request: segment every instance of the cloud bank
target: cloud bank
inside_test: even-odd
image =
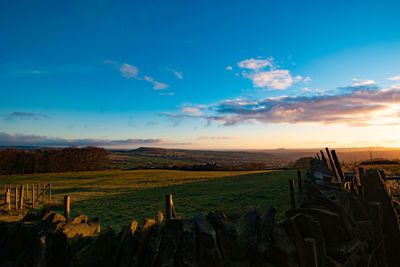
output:
[[[342,123],[354,126],[389,125],[400,124],[400,120],[396,117],[400,114],[400,87],[393,87],[383,90],[370,90],[364,89],[350,92],[340,95],[324,95],[309,97],[298,96],[296,97],[288,97],[268,98],[257,100],[242,99],[226,100],[222,101],[213,107],[214,114],[203,118],[210,121],[217,121],[227,125],[233,125],[249,121],[267,123],[286,123],[290,124],[307,123],[318,123],[329,124]]]
[[[26,120],[34,120],[47,119],[51,117],[45,114],[36,113],[26,112],[21,112],[17,111],[9,114],[6,114],[4,119],[7,121]]]
[[[367,86],[360,85],[355,87],[350,87],[354,90],[346,90],[341,94],[331,95],[323,94],[311,96],[285,96],[270,98],[254,99],[240,98],[224,100],[206,107],[202,107],[202,111],[193,107],[187,108],[183,108],[179,114],[161,113],[177,123],[185,119],[198,119],[206,121],[208,125],[209,123],[216,122],[226,126],[229,126],[252,122],[270,124],[292,124],[311,123],[334,124],[345,124],[351,126],[379,126],[400,125],[400,84],[386,89],[371,89]]]
[[[92,138],[88,139],[68,139],[62,138],[32,135],[17,134],[13,135],[2,132],[0,132],[0,145],[5,146],[92,146],[113,147],[135,145],[156,145],[165,144],[169,141],[165,139],[123,139],[119,140],[97,139]]]

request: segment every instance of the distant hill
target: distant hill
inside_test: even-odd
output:
[[[140,147],[140,148],[129,151],[129,154],[159,158],[169,158],[183,160],[188,160],[193,162],[202,163],[207,163],[213,161],[222,164],[239,164],[249,162],[262,163],[266,163],[271,166],[279,166],[288,162],[285,158],[267,153],[263,152],[232,151],[224,151],[202,150],[167,149],[163,148]]]

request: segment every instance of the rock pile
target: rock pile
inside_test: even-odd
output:
[[[379,171],[373,170],[364,173],[364,186],[356,185],[360,190],[347,191],[329,182],[316,184],[312,169],[304,183],[303,191],[298,207],[286,212],[287,220],[275,222],[275,209],[271,207],[261,214],[255,210],[248,211],[233,223],[221,211],[214,211],[205,216],[199,213],[190,218],[174,218],[165,220],[160,212],[155,219],[147,219],[141,227],[135,220],[117,235],[111,227],[100,231],[99,221],[95,219],[90,221],[84,215],[68,220],[61,215],[50,211],[43,214],[29,214],[19,222],[0,224],[0,266],[106,266],[125,267],[150,266],[294,266],[399,266],[399,231],[394,212],[390,199],[381,196],[388,193],[382,185],[375,191],[368,190],[368,183],[382,182]]]

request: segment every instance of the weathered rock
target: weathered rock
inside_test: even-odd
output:
[[[62,227],[61,232],[67,238],[72,238],[76,236],[77,235],[81,237],[84,237],[94,235],[99,233],[100,231],[100,224],[98,220],[93,220],[87,223],[85,222],[81,223],[73,222],[69,222]]]
[[[114,243],[116,235],[112,228],[109,228],[102,231],[95,239],[95,240],[76,253],[72,258],[69,266],[74,267],[91,267],[89,266],[98,267],[105,267],[113,265],[113,259]]]
[[[338,214],[327,210],[322,209],[310,208],[304,209],[306,208],[301,208],[294,210],[290,210],[286,212],[287,217],[292,217],[298,213],[303,213],[315,217],[319,222],[321,226],[322,232],[324,236],[327,243],[337,243],[337,242],[349,240],[347,233],[343,230],[341,219]]]
[[[352,262],[360,258],[354,257],[361,252],[362,244],[362,242],[358,240],[353,240],[348,242],[344,243],[331,244],[327,249],[327,253],[330,257],[343,264],[346,264],[346,262]]]
[[[344,265],[328,256],[326,256],[325,259],[327,263],[327,266],[332,267],[344,267]]]
[[[196,225],[198,248],[198,266],[223,266],[222,257],[220,252],[218,248],[216,237],[216,233],[212,226],[202,214],[196,214],[194,217],[195,225]]]
[[[172,218],[172,219],[167,220],[163,229],[162,236],[158,253],[156,261],[155,266],[171,267],[174,266],[174,260],[176,253],[177,253],[183,230],[183,224],[181,219],[176,219]]]
[[[156,217],[156,222],[161,224],[163,222],[164,216],[162,212],[160,211],[158,211]]]
[[[298,262],[300,267],[304,267],[309,266],[311,265],[307,256],[308,256],[306,245],[303,237],[299,230],[297,225],[292,218],[291,219],[281,222],[282,227],[283,227],[288,235],[294,243],[296,247],[297,252],[297,256]]]
[[[197,266],[196,260],[197,258],[197,249],[197,245],[195,228],[195,224],[193,219],[183,219],[182,221],[183,225],[183,229],[181,241],[178,251],[176,255],[176,266],[180,267],[184,267]]]
[[[144,254],[142,264],[142,266],[149,266],[149,267],[154,265],[156,258],[158,254],[158,249],[160,244],[161,238],[161,233],[162,227],[161,229],[161,224],[156,222],[151,228],[151,231],[149,235],[148,240],[145,246]]]
[[[232,264],[231,260],[232,254],[231,256],[231,251],[235,242],[237,238],[237,234],[236,230],[232,224],[228,220],[224,213],[219,211],[215,211],[209,213],[207,217],[209,222],[211,223],[215,230],[217,237],[218,246],[222,255],[224,266],[231,266]]]
[[[74,224],[86,223],[88,220],[87,216],[85,215],[78,215],[80,216],[76,217],[69,221],[69,223]]]
[[[152,226],[156,224],[156,221],[152,219],[147,219],[141,228],[137,229],[137,235],[135,235],[135,237],[137,245],[134,250],[132,254],[131,267],[134,267],[141,266],[144,256],[148,239],[151,232]]]
[[[46,221],[50,223],[62,222],[66,221],[65,217],[60,214],[56,213],[57,212],[49,211],[51,212],[47,212],[42,218],[43,221]]]
[[[375,230],[374,229],[373,224],[370,220],[366,220],[364,221],[360,221],[356,222],[356,224],[353,228],[354,237],[361,241],[365,241],[369,242],[374,239],[374,235],[372,234]]]
[[[336,196],[336,191],[331,191],[335,194],[330,194],[329,198],[325,195],[318,189],[316,185],[307,185],[306,196],[306,200],[299,206],[302,208],[309,208],[326,209],[330,211],[338,214],[341,219],[340,221],[341,225],[345,232],[347,236],[347,240],[353,239],[352,226],[355,223],[353,218],[348,213]]]
[[[380,202],[382,207],[383,215],[383,231],[385,238],[385,245],[386,253],[388,257],[389,263],[393,265],[400,262],[400,252],[399,254],[400,246],[400,235],[399,224],[398,219],[389,194],[386,186],[378,170],[374,169],[368,169],[361,178],[361,182],[363,187],[364,198],[368,201]]]
[[[251,259],[255,257],[257,252],[257,236],[260,223],[260,216],[256,210],[252,210],[242,215],[238,220],[235,225],[236,230],[238,235],[235,244],[235,248],[233,258],[236,260]]]
[[[279,225],[274,225],[272,233],[272,240],[271,238],[272,244],[271,249],[267,255],[269,262],[277,266],[287,267],[291,267],[298,266],[296,258],[296,253],[297,251],[295,246],[284,230],[283,227]]]
[[[119,239],[119,243],[115,258],[116,266],[119,267],[129,267],[131,262],[132,255],[135,245],[135,240],[134,238],[135,232],[137,228],[137,221],[132,221],[131,224],[126,227],[121,231]]]
[[[257,253],[262,262],[266,257],[271,245],[271,240],[272,232],[274,224],[275,216],[276,211],[274,207],[271,206],[264,215],[261,222],[258,233],[258,238]]]
[[[301,234],[303,239],[308,238],[313,238],[316,243],[316,249],[318,262],[321,266],[325,264],[326,248],[325,240],[321,229],[321,225],[315,217],[307,215],[303,213],[299,213],[289,219],[294,222],[297,226],[299,231]]]

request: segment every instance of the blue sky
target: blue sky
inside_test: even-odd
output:
[[[400,74],[400,3],[393,1],[68,1],[1,1],[0,6],[0,90],[2,96],[0,108],[0,144],[74,145],[89,144],[113,147],[125,147],[152,146],[212,149],[341,146],[400,146],[400,139],[392,134],[399,130]]]

